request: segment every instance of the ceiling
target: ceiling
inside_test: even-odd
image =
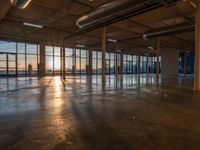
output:
[[[76,25],[76,20],[81,16],[87,12],[103,4],[112,1],[110,0],[95,0],[91,1],[87,0],[56,0],[56,2],[51,0],[33,0],[28,7],[22,10],[16,8],[10,4],[10,0],[1,0],[0,3],[0,25],[0,37],[3,39],[8,39],[22,41],[37,42],[44,42],[50,44],[61,44],[63,37],[77,32],[81,30]],[[157,39],[145,40],[141,37],[145,32],[149,30],[185,22],[194,18],[195,8],[190,3],[179,0],[176,5],[169,7],[164,7],[153,10],[127,19],[113,24],[106,27],[107,38],[118,40],[118,43],[110,42],[107,43],[107,49],[112,50],[122,50],[135,53],[142,52],[146,52],[148,46],[156,47]],[[160,38],[162,49],[175,48],[181,50],[194,50],[194,32],[188,32],[175,35],[167,36]],[[97,30],[82,34],[69,39],[65,40],[65,45],[69,47],[75,47],[77,44],[86,45],[86,48],[90,48],[100,50],[101,48],[101,39],[102,29],[97,29]],[[27,22],[44,26],[42,29],[25,26],[24,27],[23,22]]]

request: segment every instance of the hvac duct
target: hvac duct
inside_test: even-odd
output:
[[[32,0],[10,0],[11,4],[20,9],[23,9],[27,7],[31,1]]]
[[[92,25],[96,23],[101,23],[105,21],[107,19],[111,18],[115,16],[120,17],[120,15],[127,14],[130,12],[138,12],[146,9],[155,7],[156,6],[164,6],[175,2],[178,0],[115,0],[115,1],[108,3],[99,7],[95,9],[91,12],[79,18],[76,23],[78,27],[83,28],[87,26]]]
[[[161,28],[153,30],[146,32],[143,36],[144,39],[147,40],[153,38],[165,36],[170,35],[181,33],[192,31],[196,30],[195,29],[195,25],[194,21],[190,21],[190,22],[174,25]]]

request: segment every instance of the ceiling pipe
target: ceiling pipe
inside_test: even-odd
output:
[[[20,9],[24,9],[25,8],[30,4],[31,0],[10,0],[11,4]]]
[[[136,11],[140,11],[149,7],[153,7],[155,5],[166,5],[172,4],[178,0],[175,0],[136,0],[115,0],[115,1],[105,4],[95,9],[91,12],[81,17],[76,21],[76,24],[79,28],[83,28],[90,25],[101,23],[105,21],[114,16],[116,16],[120,17],[120,15],[127,14],[130,12]]]
[[[171,35],[177,34],[180,33],[188,32],[196,30],[195,29],[195,23],[194,21],[190,21],[190,22],[174,25],[169,26],[156,29],[152,30],[151,30],[147,32],[143,35],[143,39],[147,40],[150,39],[160,37]]]
[[[191,0],[181,0],[184,2],[188,2],[195,8],[196,8],[196,4]]]

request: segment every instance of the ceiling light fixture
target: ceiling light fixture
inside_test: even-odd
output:
[[[11,4],[20,9],[24,9],[30,4],[31,0],[10,0]]]
[[[84,48],[86,46],[84,45],[75,45],[78,47]]]
[[[147,48],[152,50],[156,49],[152,46],[148,46]]]
[[[42,28],[43,26],[30,23],[24,22],[23,25],[30,26],[31,27]]]
[[[109,42],[115,42],[116,44],[117,40],[112,39],[108,39]]]

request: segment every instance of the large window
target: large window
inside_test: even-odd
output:
[[[16,42],[10,42],[4,41],[0,41],[0,52],[14,53],[16,53]]]
[[[93,61],[93,65],[92,63],[93,67],[92,66],[93,69],[93,74],[96,74],[97,75],[102,73],[102,52],[98,51],[93,51],[92,56],[93,54],[93,59],[92,57]]]
[[[157,57],[155,56],[150,56],[149,59],[149,69],[150,73],[151,73],[155,74],[156,72],[156,71]],[[161,57],[159,57],[159,68],[161,68]]]
[[[76,49],[76,74],[81,74],[81,50],[80,49]]]
[[[18,43],[14,42],[0,41],[0,54],[3,54],[0,57],[4,57],[4,61],[1,61],[0,66],[0,67],[4,66],[4,71],[8,72],[7,75],[11,75],[22,76],[27,75],[31,76],[33,75],[37,75],[38,70],[39,56],[38,44]]]
[[[40,53],[39,52],[39,45],[35,44],[16,42],[0,41],[0,74],[10,74],[23,76],[26,75],[38,75],[38,66],[40,58],[39,57]],[[89,56],[89,51],[87,50],[79,49],[65,48],[65,67],[67,75],[86,75],[88,68]],[[140,64],[138,64],[138,56],[130,54],[123,54],[123,70],[124,74],[136,74],[138,69],[142,73],[147,73],[147,68],[149,68],[150,73],[156,73],[156,68],[157,58],[151,55],[147,61],[147,56],[140,56]],[[51,46],[45,46],[46,74],[49,75],[60,75],[61,63],[61,47]],[[121,64],[121,57],[119,53],[116,58],[116,53],[106,52],[106,74],[115,74],[117,70],[115,69],[121,70],[118,68]],[[92,73],[98,75],[102,74],[102,51],[92,51]],[[194,72],[193,68],[194,64],[194,54],[187,54],[187,72],[192,73]],[[180,59],[180,68],[181,74],[183,71],[183,57],[181,54]],[[160,63],[162,58],[159,58]],[[118,56],[118,62],[116,59]],[[161,63],[158,64],[161,66]]]
[[[26,54],[27,59],[26,57],[27,62],[26,65],[27,63],[26,69],[27,67],[29,71],[30,68],[32,68],[31,71],[32,69],[32,74],[36,75],[38,72],[37,73],[38,64],[39,63],[37,63],[39,59],[38,58],[38,50],[39,52],[38,47],[39,46],[31,44],[27,44],[26,47],[26,52],[27,56]]]
[[[140,59],[140,72],[143,73],[147,73],[147,56],[141,56]]]
[[[45,58],[46,64],[45,62],[46,66],[46,74],[49,75],[53,75],[53,69],[54,71],[53,65],[54,67],[53,63],[54,65],[53,52],[53,47],[51,46],[45,46],[45,54],[46,54]]]
[[[184,73],[184,67],[186,67],[186,74],[193,74],[194,72],[194,53],[188,52],[186,53],[180,53],[179,64],[179,73],[182,74]]]
[[[81,50],[81,66],[80,64],[81,70],[81,74],[86,74],[88,63],[87,64],[88,60],[87,62],[88,56],[88,51],[86,50]]]
[[[61,48],[59,47],[49,46],[45,46],[45,51],[46,57],[45,55],[46,64],[45,62],[46,66],[46,74],[49,75],[59,75],[60,73],[60,69],[61,63],[60,65],[61,60],[60,55]]]
[[[123,70],[125,74],[133,74],[137,73],[137,56],[128,54],[123,54],[123,65],[124,69],[123,67],[124,70]]]
[[[60,54],[61,50],[61,47],[54,47],[54,73],[55,75],[59,75],[60,74],[61,60],[61,54],[60,56],[61,52]]]
[[[72,75],[73,71],[73,56],[74,58],[73,53],[73,49],[69,48],[65,48],[65,56],[66,56],[65,60],[65,64],[66,74]]]
[[[110,53],[110,74],[115,74],[116,72],[116,53]]]

